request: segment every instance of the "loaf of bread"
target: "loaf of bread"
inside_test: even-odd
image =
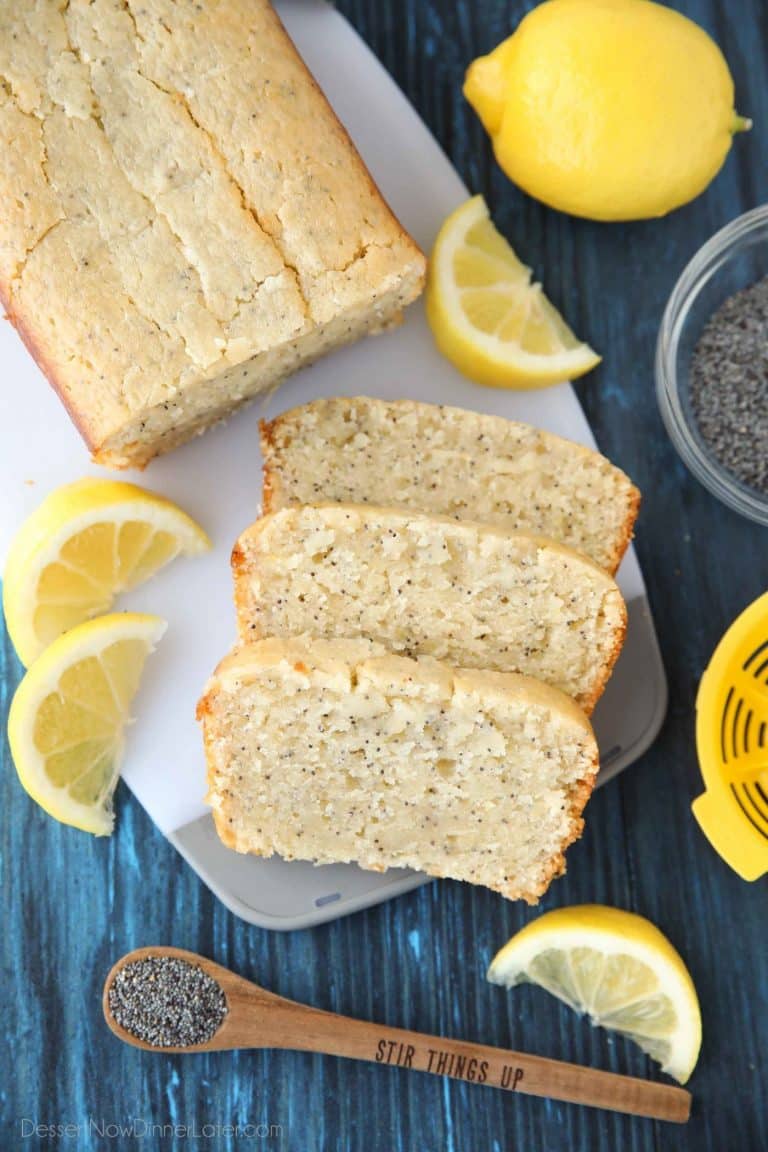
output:
[[[626,610],[620,591],[610,576],[582,555],[546,539],[511,532],[497,526],[365,505],[331,504],[293,507],[262,517],[239,538],[232,555],[240,634],[244,640],[312,634],[324,638],[365,638],[380,642],[397,654],[434,656],[454,666],[526,673],[566,692],[589,713],[601,693],[620,650],[626,626]]]
[[[324,502],[381,503],[460,518],[499,524],[511,529],[548,536],[580,551],[613,575],[630,541],[641,495],[625,474],[597,452],[525,424],[445,406],[357,397],[321,399],[294,409],[260,425],[264,467],[264,512],[272,512],[289,505]]]
[[[355,862],[367,869],[406,867],[487,886],[507,896],[535,902],[564,867],[564,850],[582,832],[582,810],[592,789],[597,768],[597,747],[588,721],[568,697],[525,676],[458,670],[428,658],[416,660],[390,655],[381,646],[363,641],[285,640],[270,638],[234,651],[219,667],[198,707],[207,755],[210,802],[220,839],[237,851],[322,862]]]
[[[0,148],[0,297],[9,317],[68,408],[99,464],[142,467],[153,455],[178,445],[320,354],[390,323],[421,290],[425,260],[384,202],[348,137],[309,74],[267,0],[152,0],[73,0],[69,2],[0,0]]]

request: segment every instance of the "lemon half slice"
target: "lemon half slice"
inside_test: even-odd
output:
[[[495,229],[482,196],[474,196],[448,217],[440,230],[430,259],[426,295],[427,317],[439,350],[468,378],[486,385],[520,389],[541,387],[577,378],[599,364],[600,357],[587,345],[579,341],[543,293],[541,285],[531,282],[531,270],[521,263],[506,240]]]
[[[21,661],[28,667],[52,641],[71,627],[109,610],[118,594],[146,580],[180,553],[192,555],[211,548],[205,531],[172,502],[132,484],[113,480],[85,479],[54,490],[22,526],[11,545],[3,581],[3,604],[8,630]]]
[[[8,723],[9,743],[20,781],[30,796],[57,820],[97,835],[110,834],[113,826],[112,797],[119,773],[130,704],[136,692],[146,657],[165,632],[166,622],[155,616],[129,613],[108,615],[78,626],[57,639],[27,671],[12,700]]]
[[[496,954],[486,975],[490,982],[510,987],[525,982],[537,984],[579,1012],[588,1014],[592,1023],[625,1034],[661,1065],[663,1070],[681,1083],[686,1083],[697,1061],[701,1043],[701,1018],[696,990],[683,961],[666,937],[648,920],[629,912],[598,905],[586,905],[554,910],[531,922]]]

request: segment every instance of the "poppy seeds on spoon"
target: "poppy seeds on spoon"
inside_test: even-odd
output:
[[[211,1039],[221,1025],[228,1011],[226,996],[218,982],[200,967],[180,958],[169,956],[149,957],[124,964],[116,974],[108,990],[109,1009],[115,1021],[136,1038],[154,1047],[187,1047],[203,1043]]]
[[[725,300],[705,325],[694,351],[691,363],[689,393],[692,411],[701,437],[711,455],[742,483],[763,494],[768,494],[768,277],[764,277]]]

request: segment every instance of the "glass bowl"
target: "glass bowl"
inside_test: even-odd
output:
[[[745,484],[719,463],[700,434],[691,404],[690,389],[690,370],[693,353],[704,326],[718,308],[729,296],[768,275],[768,204],[740,216],[712,237],[696,254],[682,273],[666,306],[657,343],[655,369],[658,402],[666,429],[682,460],[697,479],[726,505],[757,522],[768,526],[768,496]]]

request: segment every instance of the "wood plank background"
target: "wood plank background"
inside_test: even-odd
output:
[[[485,192],[497,221],[581,335],[605,354],[604,364],[579,387],[580,395],[603,449],[630,473],[645,493],[637,544],[658,626],[671,691],[668,721],[651,753],[591,801],[585,838],[570,851],[568,875],[553,886],[542,908],[596,900],[636,910],[659,924],[686,957],[700,993],[704,1020],[703,1054],[691,1083],[696,1102],[687,1128],[661,1126],[387,1069],[289,1053],[247,1053],[206,1057],[151,1057],[119,1044],[105,1028],[99,1008],[101,983],[113,959],[133,946],[164,942],[200,951],[287,996],[367,1019],[536,1052],[628,1073],[657,1075],[650,1063],[630,1045],[591,1028],[541,992],[526,987],[509,994],[486,983],[482,975],[494,950],[536,913],[483,891],[447,882],[428,886],[391,903],[316,930],[278,935],[244,925],[219,905],[157,832],[123,787],[118,794],[118,833],[106,843],[57,825],[26,799],[16,779],[5,741],[0,749],[3,990],[7,1042],[0,1053],[3,1148],[136,1149],[134,1137],[102,1137],[87,1124],[145,1124],[277,1125],[271,1135],[256,1139],[146,1136],[144,1148],[279,1148],[297,1152],[549,1152],[571,1149],[587,1152],[764,1152],[768,1147],[768,924],[765,880],[749,886],[736,878],[709,848],[690,815],[690,802],[701,789],[692,742],[697,678],[730,619],[768,586],[767,533],[721,507],[682,468],[664,434],[653,393],[653,347],[664,303],[684,263],[714,230],[766,198],[768,164],[768,16],[764,0],[679,0],[673,5],[711,30],[723,48],[736,78],[739,109],[755,118],[753,134],[738,140],[723,172],[703,197],[666,220],[629,226],[599,226],[556,215],[519,193],[499,172],[477,121],[459,94],[466,63],[507,35],[531,3],[493,0],[345,0],[339,5],[407,93],[473,190]],[[24,1139],[23,1120],[85,1125],[77,1138]],[[4,715],[21,671],[5,636],[0,671],[0,703]]]

